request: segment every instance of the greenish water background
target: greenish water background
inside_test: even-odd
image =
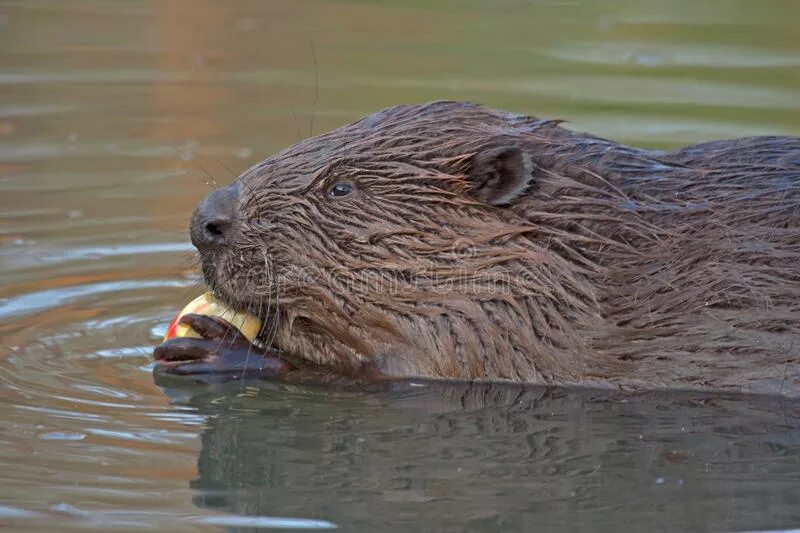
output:
[[[642,147],[667,148],[714,138],[800,133],[800,6],[791,1],[443,1],[429,2],[4,0],[0,8],[0,525],[12,529],[219,530],[263,526],[316,528],[328,525],[356,531],[740,531],[800,528],[800,406],[775,399],[658,395],[616,397],[598,393],[420,384],[382,392],[289,388],[274,384],[195,385],[184,382],[154,383],[148,355],[177,307],[201,290],[186,231],[189,213],[215,182],[222,184],[269,153],[389,105],[438,99],[466,99],[545,118],[563,118],[573,127]]]

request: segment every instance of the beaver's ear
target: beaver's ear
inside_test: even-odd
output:
[[[528,168],[522,151],[519,147],[512,145],[503,145],[486,148],[476,153],[472,158],[467,176],[471,186],[471,194],[476,198],[496,206],[510,203],[524,192],[532,180],[532,169]]]

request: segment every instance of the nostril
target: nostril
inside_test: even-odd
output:
[[[208,234],[214,237],[222,237],[225,233],[229,225],[228,221],[217,220],[213,221],[205,223],[205,229]]]

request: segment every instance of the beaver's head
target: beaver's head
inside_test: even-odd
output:
[[[508,378],[547,381],[551,374],[578,368],[571,353],[583,342],[576,334],[572,323],[594,297],[582,279],[589,266],[565,249],[558,233],[532,221],[528,192],[542,171],[531,160],[529,147],[539,139],[537,129],[553,124],[464,103],[441,102],[426,105],[393,107],[323,135],[307,139],[249,169],[230,186],[211,193],[196,210],[191,227],[192,239],[200,252],[205,280],[220,298],[238,308],[246,308],[266,319],[261,339],[299,358],[345,370],[371,365],[389,375]]]

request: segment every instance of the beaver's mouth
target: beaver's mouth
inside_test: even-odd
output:
[[[201,255],[200,259],[204,281],[216,298],[222,303],[236,312],[248,313],[258,318],[262,323],[262,328],[256,338],[266,347],[280,348],[275,343],[275,332],[277,324],[279,307],[276,295],[269,297],[261,297],[257,296],[259,292],[250,288],[262,284],[261,280],[254,279],[249,275],[241,275],[252,270],[245,268],[220,268],[224,263],[220,257],[210,257]],[[232,271],[231,275],[225,274],[227,270]]]

